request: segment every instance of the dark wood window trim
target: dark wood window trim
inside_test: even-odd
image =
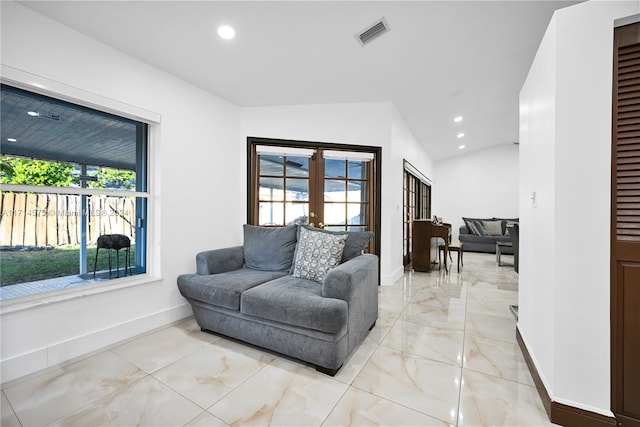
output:
[[[256,159],[256,147],[261,146],[266,146],[300,148],[307,148],[317,150],[348,151],[374,153],[374,158],[371,164],[371,180],[373,184],[369,190],[370,217],[368,220],[375,233],[373,243],[370,248],[370,253],[380,254],[381,236],[381,177],[382,147],[343,144],[309,141],[275,139],[271,138],[255,137],[249,136],[247,140],[247,223],[251,224],[256,223],[257,214],[254,203],[258,193],[258,181],[259,165]],[[324,181],[317,176],[315,171],[310,170],[310,183],[319,183]],[[321,197],[323,191],[315,191],[316,197]]]

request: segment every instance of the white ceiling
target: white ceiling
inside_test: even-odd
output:
[[[486,147],[518,141],[518,95],[543,34],[554,10],[577,3],[573,1],[337,1],[193,1],[23,1],[23,5],[241,106],[258,106],[389,101],[395,105],[413,133],[435,161]],[[385,16],[391,31],[362,48],[353,35]],[[230,41],[220,40],[216,34],[217,26],[228,23],[236,29],[236,38]],[[459,114],[465,119],[457,125],[452,119]],[[462,140],[455,136],[460,132],[466,133]],[[458,151],[461,142],[468,147]]]

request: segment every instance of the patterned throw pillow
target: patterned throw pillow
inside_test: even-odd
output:
[[[339,235],[335,234],[330,234],[301,228],[294,268],[293,276],[295,277],[307,279],[322,283],[329,270],[340,264],[341,259],[347,237],[346,234]]]
[[[480,236],[481,234],[481,232],[479,230],[477,223],[474,221],[469,221],[468,225],[467,226],[474,235]]]
[[[470,233],[477,236],[482,236],[485,234],[484,229],[482,224],[482,220],[471,218],[466,218],[464,217],[462,218]]]

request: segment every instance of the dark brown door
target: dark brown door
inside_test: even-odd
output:
[[[611,236],[611,326],[612,348],[612,409],[620,426],[640,426],[640,23],[616,28],[614,39],[613,108],[612,133],[612,213]]]
[[[413,222],[416,218],[416,211],[417,199],[416,188],[417,180],[415,177],[405,170],[404,173],[404,182],[403,195],[404,203],[403,214],[404,218],[403,223],[404,230],[403,241],[403,246],[404,250],[403,257],[403,264],[406,269],[410,269],[412,261],[413,243]]]
[[[413,226],[416,219],[429,219],[431,214],[431,187],[420,179],[407,170],[405,165],[403,180],[403,243],[403,262],[405,270],[409,270],[412,268],[414,244],[414,230]]]

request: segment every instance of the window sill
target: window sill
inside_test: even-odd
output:
[[[34,308],[94,295],[115,291],[132,287],[161,281],[162,277],[156,277],[145,274],[141,274],[136,276],[112,280],[107,283],[98,283],[57,291],[22,297],[0,302],[0,314],[4,315]]]

